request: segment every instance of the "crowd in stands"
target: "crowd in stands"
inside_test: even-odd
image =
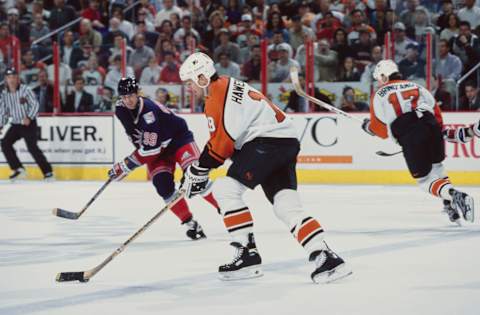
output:
[[[236,77],[254,83],[260,81],[261,63],[260,40],[268,40],[268,77],[270,82],[288,82],[291,65],[306,69],[305,42],[313,39],[315,82],[345,82],[341,104],[342,109],[353,111],[368,111],[368,104],[355,101],[355,94],[348,82],[361,82],[367,86],[373,85],[372,74],[375,64],[383,58],[385,33],[392,32],[394,57],[404,78],[410,80],[425,80],[426,46],[426,33],[433,33],[435,41],[434,80],[435,95],[444,110],[455,110],[456,81],[480,62],[480,0],[259,0],[140,0],[136,6],[132,0],[107,1],[103,0],[0,0],[0,71],[13,61],[15,44],[21,46],[21,79],[35,90],[43,111],[52,112],[52,41],[60,43],[60,82],[63,88],[62,107],[63,112],[111,111],[117,83],[121,77],[121,44],[126,39],[127,75],[137,77],[142,85],[181,84],[178,72],[181,62],[195,50],[207,52],[215,61],[218,74]],[[459,105],[460,110],[480,110],[480,95],[478,98],[478,72],[473,72],[462,87],[462,100]],[[53,36],[40,41],[44,36],[79,17],[80,21]],[[293,111],[308,111],[307,106],[299,99],[296,104],[287,105]],[[98,87],[96,95],[85,91],[85,85]],[[158,99],[165,98],[165,91],[158,90]]]

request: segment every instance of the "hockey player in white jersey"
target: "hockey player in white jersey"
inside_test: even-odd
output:
[[[284,113],[262,94],[244,82],[228,77],[217,75],[213,61],[204,53],[195,53],[187,58],[180,68],[180,77],[193,90],[197,97],[205,97],[205,114],[207,118],[210,138],[197,163],[191,165],[184,175],[182,186],[190,197],[198,194],[209,185],[209,170],[219,167],[229,158],[232,162],[225,177],[217,180],[213,187],[213,193],[220,206],[225,225],[233,240],[231,244],[236,250],[236,255],[231,263],[219,267],[220,279],[231,280],[261,276],[261,258],[256,247],[253,235],[253,218],[243,196],[247,189],[253,189],[260,184],[269,201],[273,204],[273,209],[277,217],[286,224],[293,236],[305,249],[309,256],[309,260],[315,263],[315,269],[311,275],[312,280],[317,283],[327,283],[344,277],[352,273],[345,266],[344,260],[334,253],[323,240],[323,226],[303,209],[297,190],[296,161],[300,147],[296,130],[291,121]]]
[[[368,133],[385,139],[389,137],[394,139],[402,148],[404,157],[410,172],[422,189],[435,196],[443,199],[445,208],[452,222],[459,221],[459,211],[466,221],[473,222],[474,218],[474,201],[472,197],[454,188],[445,172],[443,164],[445,157],[442,129],[443,122],[441,112],[432,94],[423,87],[415,83],[403,80],[396,64],[390,60],[382,60],[375,67],[373,77],[379,82],[380,86],[371,99],[370,110],[370,119],[365,119],[362,129]]]

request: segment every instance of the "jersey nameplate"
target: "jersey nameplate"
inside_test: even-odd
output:
[[[241,81],[234,80],[233,83],[233,88],[231,94],[231,101],[236,103],[240,105],[242,104],[242,100],[244,95],[244,91],[245,83]]]

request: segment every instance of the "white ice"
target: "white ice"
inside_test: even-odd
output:
[[[70,315],[123,314],[311,314],[480,314],[480,308],[480,228],[478,224],[466,224],[462,227],[453,226],[441,211],[441,202],[411,186],[300,186],[299,190],[306,209],[318,218],[327,231],[326,239],[331,248],[344,258],[354,273],[351,277],[328,285],[314,285],[309,278],[314,267],[306,260],[306,255],[281,222],[277,220],[261,191],[247,192],[246,199],[254,215],[257,244],[264,262],[262,278],[233,282],[223,282],[217,279],[217,267],[232,260],[233,252],[221,220],[214,209],[201,199],[195,199],[190,202],[194,215],[204,227],[208,239],[195,242],[186,239],[184,228],[169,211],[115,259],[87,283],[55,283],[55,274],[61,271],[82,271],[96,266],[160,209],[163,203],[149,183],[112,183],[77,222],[51,216],[51,208],[58,207],[78,211],[100,186],[101,182],[26,182],[13,184],[0,181],[0,314],[16,315],[37,314],[66,314]],[[480,187],[462,187],[472,194],[480,206]]]

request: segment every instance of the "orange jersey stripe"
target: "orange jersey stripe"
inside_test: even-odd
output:
[[[206,96],[205,101],[205,114],[208,119],[212,121],[214,126],[210,128],[210,139],[207,145],[209,155],[216,160],[222,163],[228,158],[231,157],[234,151],[234,140],[228,133],[224,125],[224,112],[229,85],[230,80],[226,77],[221,77],[209,85],[209,95]]]
[[[227,229],[229,229],[233,227],[253,222],[253,219],[250,212],[246,211],[238,214],[232,214],[231,216],[225,217],[224,218],[224,222]]]
[[[298,233],[297,239],[299,243],[302,243],[304,239],[316,230],[321,229],[321,225],[320,224],[317,220],[313,219],[304,224],[300,229]]]
[[[381,138],[385,139],[388,138],[388,130],[386,124],[385,124],[378,119],[375,112],[373,99],[374,97],[374,93],[371,97],[370,106],[370,130],[374,133]]]

